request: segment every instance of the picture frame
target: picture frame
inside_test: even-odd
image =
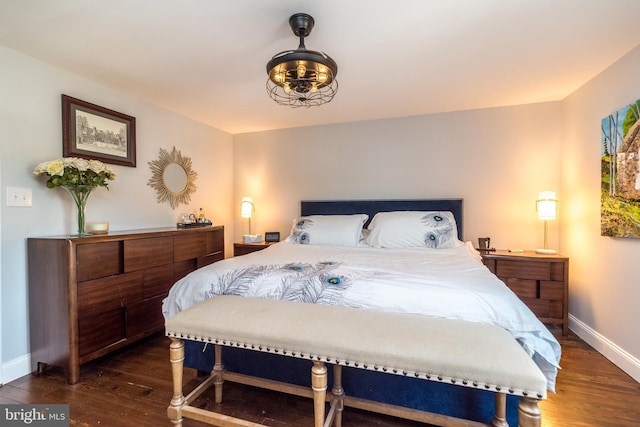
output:
[[[136,167],[136,144],[135,117],[131,116],[78,99],[62,94],[63,157],[76,157],[99,160],[106,163],[132,167]]]
[[[638,156],[640,149],[640,98],[605,117],[601,120],[601,136],[600,140],[601,158],[600,170],[601,174],[601,236],[640,239],[640,175],[640,160]]]

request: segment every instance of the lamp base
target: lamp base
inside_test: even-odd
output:
[[[260,234],[254,234],[252,235],[243,235],[243,243],[258,243],[262,242],[262,235]]]
[[[535,252],[539,254],[551,255],[556,254],[556,250],[552,249],[536,249]]]

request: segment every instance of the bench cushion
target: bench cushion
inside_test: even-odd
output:
[[[542,399],[546,397],[546,379],[534,362],[506,330],[493,325],[413,314],[384,312],[334,306],[233,296],[218,296],[185,310],[168,320],[165,325],[166,336],[250,349],[289,356],[402,375]]]

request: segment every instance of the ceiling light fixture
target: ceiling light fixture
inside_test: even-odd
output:
[[[295,108],[302,107],[318,106],[330,102],[337,92],[338,84],[336,78],[338,67],[335,61],[329,56],[323,52],[307,50],[304,43],[304,37],[309,35],[314,25],[314,20],[310,15],[303,13],[297,13],[290,17],[289,24],[293,32],[300,40],[299,47],[295,50],[284,51],[277,54],[268,62],[266,69],[269,76],[266,85],[269,96],[279,104]]]

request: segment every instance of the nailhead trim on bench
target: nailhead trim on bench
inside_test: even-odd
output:
[[[265,345],[237,342],[225,339],[217,338],[193,336],[187,333],[167,331],[165,336],[201,342],[254,350],[267,353],[287,355],[296,358],[312,360],[323,361],[348,367],[353,367],[361,369],[386,372],[404,376],[411,376],[428,380],[442,382],[449,382],[452,384],[461,385],[470,388],[482,388],[491,391],[527,397],[533,394],[537,396],[541,400],[544,396],[539,393],[532,393],[526,390],[503,387],[504,386],[487,384],[473,381],[470,384],[468,379],[461,379],[421,372],[415,372],[389,367],[382,367],[375,365],[371,366],[366,363],[355,361],[341,360],[328,356],[315,355],[283,349],[273,348]]]

